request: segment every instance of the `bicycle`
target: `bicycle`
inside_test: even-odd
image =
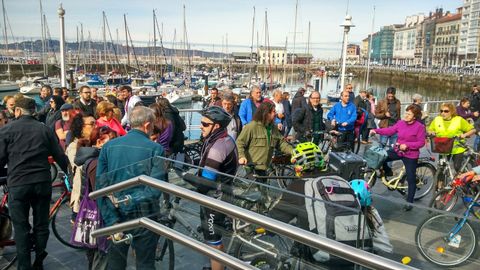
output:
[[[370,168],[365,168],[364,178],[370,187],[373,187],[376,183],[378,178],[389,190],[396,190],[403,195],[406,195],[408,190],[408,181],[406,181],[406,170],[404,166],[402,166],[401,170],[388,180],[387,176],[378,169]],[[416,171],[416,190],[414,198],[416,200],[420,199],[427,195],[431,190],[433,186],[434,180],[434,176],[436,175],[436,171],[435,167],[431,164],[432,158],[428,157],[422,157],[418,159]]]
[[[51,207],[49,213],[49,220],[51,224],[52,231],[56,238],[63,244],[69,247],[76,249],[82,249],[69,243],[70,239],[71,232],[70,215],[69,215],[67,228],[70,228],[70,230],[65,230],[65,227],[63,223],[63,219],[59,217],[57,218],[59,212],[65,213],[66,212],[71,213],[69,202],[71,190],[68,178],[66,175],[61,183],[52,182],[52,188],[62,188],[63,191],[60,196]],[[0,216],[8,219],[11,225],[11,219],[9,215],[8,208],[8,189],[6,183],[7,177],[0,177],[0,185],[3,189],[4,195],[0,203]],[[13,238],[4,241],[0,241],[0,247],[10,246],[14,246],[15,242]],[[4,269],[8,269],[13,264],[16,259],[16,255],[8,264]],[[67,206],[67,209],[62,210],[60,209],[66,208],[61,206]]]
[[[244,244],[251,247],[274,256],[277,254],[273,251],[276,245],[259,238],[266,234],[265,230],[254,225],[233,219],[231,226],[227,224],[222,228],[217,228],[224,236],[226,232],[231,233],[229,243],[226,247],[225,252],[229,254],[237,255],[237,259],[242,253],[241,248]],[[180,205],[181,199],[177,197],[170,201],[164,202],[161,216],[159,220],[160,223],[170,228],[174,228],[178,224],[182,229],[186,231],[186,234],[198,241],[203,242],[203,237],[200,230],[190,223],[181,213],[197,217],[199,213]],[[261,196],[260,192],[256,191],[238,194],[232,193],[229,187],[213,182],[201,177],[186,173],[182,176],[186,182],[195,186],[200,185],[215,189],[218,189],[233,196],[236,202],[243,201],[240,206],[246,209],[259,209],[261,202]],[[175,267],[175,254],[173,241],[165,237],[160,237],[156,251],[156,261],[161,262],[165,269],[173,270]],[[120,241],[114,241],[115,244],[131,241],[135,236],[126,234]],[[118,202],[126,202],[130,199],[126,198]]]
[[[461,218],[448,214],[440,214],[429,217],[418,226],[415,235],[415,239],[417,247],[424,258],[437,265],[448,267],[457,266],[464,263],[475,253],[477,242],[476,233],[468,219],[471,213],[477,212],[473,209],[480,206],[478,202],[480,191],[477,192],[473,199],[468,205],[466,210]]]
[[[433,208],[446,211],[451,211],[457,203],[459,197],[461,197],[463,203],[466,208],[472,201],[474,194],[472,194],[472,186],[476,184],[471,181],[473,181],[474,173],[470,173],[462,177],[457,177],[454,181],[450,182],[448,186],[436,193],[436,194],[432,199],[429,205]],[[480,211],[473,211],[473,214],[480,220]]]
[[[480,154],[474,151],[472,147],[469,146],[458,137],[455,137],[454,140],[462,147],[468,149],[463,153],[464,157],[461,168],[457,173],[451,166],[450,161],[451,157],[450,153],[439,153],[439,158],[437,164],[437,172],[434,179],[435,181],[434,187],[436,192],[440,191],[455,179],[458,174],[464,173],[470,170],[474,167],[477,166],[476,161],[480,158]],[[431,148],[433,153],[433,144],[431,141]]]

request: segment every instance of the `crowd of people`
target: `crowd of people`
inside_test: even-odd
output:
[[[72,98],[67,90],[45,85],[34,99],[21,95],[7,96],[3,99],[4,109],[0,111],[0,168],[8,167],[9,203],[19,258],[18,269],[41,269],[48,237],[48,211],[52,190],[47,157],[52,156],[63,171],[72,173],[72,189],[70,201],[73,224],[79,212],[84,189],[94,190],[118,183],[146,172],[140,165],[125,173],[121,169],[158,156],[167,157],[183,150],[185,124],[179,115],[179,111],[163,97],[147,107],[129,86],[122,86],[114,92],[102,97],[97,94],[98,89],[85,86],[78,88],[78,97]],[[274,90],[271,99],[267,98],[259,87],[253,86],[247,99],[240,102],[239,97],[229,90],[211,89],[209,98],[205,101],[201,122],[202,145],[199,176],[228,184],[231,180],[217,172],[234,175],[238,165],[253,164],[258,175],[266,175],[275,149],[288,155],[294,150],[287,140],[293,137],[298,141],[320,143],[322,139],[320,131],[335,129],[340,133],[339,140],[353,150],[356,139],[363,144],[371,144],[369,137],[373,134],[379,134],[381,143],[394,146],[388,153],[388,158],[383,168],[385,175],[391,175],[390,161],[402,160],[407,170],[408,193],[407,202],[413,202],[415,191],[415,171],[420,149],[424,146],[427,133],[447,137],[457,136],[463,139],[473,135],[480,126],[480,92],[475,84],[470,96],[463,98],[457,108],[451,103],[442,104],[439,115],[426,127],[427,115],[423,110],[422,97],[416,94],[402,117],[401,106],[394,87],[387,88],[385,98],[377,102],[372,92],[363,90],[355,97],[352,84],[347,84],[341,94],[340,101],[330,109],[325,120],[319,91],[312,91],[306,99],[304,89],[300,87],[290,103],[288,92]],[[158,214],[161,193],[148,187],[128,189],[134,198],[135,211],[128,205],[117,204],[112,198],[106,197],[97,200],[104,227],[147,215]],[[90,269],[125,269],[128,245],[109,245],[108,250],[94,249],[87,253]],[[138,268],[153,269],[157,235],[144,229],[136,229],[134,233],[138,237],[132,243]],[[222,223],[224,215],[202,207],[201,214],[204,237],[208,244],[217,249],[223,249],[221,233],[214,230],[208,223]],[[164,162],[158,162],[148,170],[148,174],[160,180],[169,181]],[[451,153],[457,170],[462,160],[463,148],[456,144]],[[199,192],[228,202],[228,196],[218,196],[217,190],[204,189]],[[35,244],[36,260],[31,264],[30,252],[31,240]],[[29,208],[33,209],[34,222],[32,231],[28,219]],[[224,269],[219,262],[211,261],[211,269]],[[480,140],[476,138],[474,147],[478,150]]]

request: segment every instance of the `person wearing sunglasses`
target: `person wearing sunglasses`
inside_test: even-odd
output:
[[[275,106],[272,102],[263,102],[257,109],[253,117],[253,120],[243,128],[237,139],[237,144],[239,155],[239,164],[244,165],[250,162],[255,164],[255,170],[258,175],[266,175],[266,170],[270,167],[274,149],[277,149],[286,155],[290,155],[292,151],[292,146],[285,141],[283,136],[277,128],[274,128],[274,121],[276,113]]]
[[[438,137],[444,137],[448,138],[459,137],[462,139],[469,137],[475,133],[475,129],[473,125],[463,118],[457,115],[455,107],[453,103],[442,103],[440,107],[440,115],[434,118],[427,130],[428,134]],[[458,171],[461,167],[463,159],[463,154],[467,149],[460,146],[458,142],[454,142],[451,154],[453,161],[455,170]]]
[[[201,113],[201,131],[204,142],[201,152],[201,158],[199,165],[202,169],[198,171],[199,176],[221,183],[227,187],[232,185],[232,178],[217,174],[220,172],[230,175],[235,175],[237,168],[237,163],[238,157],[236,145],[234,139],[228,135],[227,128],[232,118],[222,107],[216,106],[210,106]],[[223,250],[221,229],[217,228],[224,228],[225,215],[204,207],[200,207],[200,215],[204,238],[207,244],[212,247],[219,250]],[[216,199],[222,198],[222,200],[226,200],[226,196],[220,193],[216,190],[209,190],[206,188],[200,188],[199,192],[210,196]],[[206,267],[205,269],[219,270],[225,267],[218,261],[211,260],[211,268]],[[211,227],[211,222],[215,225]]]
[[[57,96],[53,95],[50,99],[49,104],[50,104],[50,108],[46,116],[45,125],[46,125],[52,129],[53,132],[55,129],[55,123],[62,118],[61,110],[60,109],[65,102],[64,101],[61,97],[62,96]]]

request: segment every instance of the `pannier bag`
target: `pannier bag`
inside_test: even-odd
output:
[[[366,161],[368,167],[374,169],[378,169],[383,165],[384,161],[388,158],[388,154],[387,151],[380,145],[375,143],[365,151],[363,156]]]
[[[431,151],[436,153],[443,154],[450,154],[452,151],[454,143],[455,138],[439,137],[434,137],[431,141]]]
[[[348,180],[357,179],[364,179],[364,171],[367,164],[363,157],[352,152],[330,152],[329,157],[329,166],[332,170],[336,174],[344,179]]]
[[[367,251],[372,251],[372,239],[367,226],[364,226],[364,216],[359,214],[360,205],[352,189],[347,181],[336,175],[329,175],[307,180],[304,187],[305,191],[305,204],[308,218],[309,230],[320,235],[354,247],[358,244],[357,239],[362,243],[360,246],[364,246]],[[346,263],[346,261],[336,257],[331,258],[330,254],[320,250],[312,249],[312,256],[317,262],[337,261]],[[361,217],[360,225],[361,229],[358,228],[359,222],[359,216]],[[357,238],[360,234],[360,239]]]

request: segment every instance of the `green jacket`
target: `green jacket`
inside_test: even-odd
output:
[[[253,121],[243,127],[242,131],[237,139],[238,155],[239,159],[243,157],[247,159],[248,161],[256,164],[255,169],[262,170],[267,170],[271,162],[274,149],[278,149],[282,152],[289,155],[292,153],[292,148],[284,139],[284,138],[276,127],[272,127],[271,138],[270,137],[269,147],[267,147],[267,131],[265,127],[261,122]]]

